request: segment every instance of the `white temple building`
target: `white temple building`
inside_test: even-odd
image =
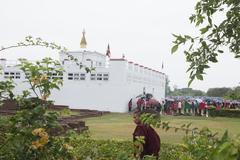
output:
[[[128,112],[128,103],[130,99],[144,93],[151,93],[158,100],[165,98],[165,84],[166,78],[164,73],[158,71],[125,59],[124,57],[116,59],[110,58],[110,50],[109,45],[106,54],[84,50],[80,51],[71,51],[67,53],[75,57],[82,66],[85,66],[95,68],[95,70],[90,73],[86,73],[85,69],[79,69],[75,62],[68,60],[66,53],[61,52],[59,55],[59,59],[65,71],[63,75],[59,75],[63,80],[63,85],[59,91],[54,91],[50,98],[57,105],[67,105],[73,109],[86,109],[106,111],[117,112]],[[0,80],[11,77],[16,82],[17,86],[15,92],[21,93],[21,90],[26,89],[27,85],[23,82],[25,79],[24,73],[17,67],[13,65],[8,65],[7,59],[1,59],[0,64],[3,70],[3,74],[0,76]],[[83,37],[80,44],[82,49],[86,48],[85,32],[83,32]]]

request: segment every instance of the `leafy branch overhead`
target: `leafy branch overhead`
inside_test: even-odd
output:
[[[0,51],[0,52],[4,51],[8,49],[24,47],[35,46],[44,47],[49,48],[55,50],[59,50],[61,52],[65,53],[70,61],[74,61],[74,62],[80,69],[84,67],[86,72],[88,73],[95,69],[94,68],[90,68],[82,65],[78,60],[78,59],[71,55],[67,53],[67,48],[57,44],[53,42],[49,42],[45,41],[38,37],[39,38],[35,38],[31,36],[27,36],[24,41],[18,43],[7,47],[1,46]]]
[[[25,47],[32,46],[37,46],[44,47],[48,48],[55,49],[65,52],[68,50],[66,48],[59,45],[53,42],[47,42],[43,40],[40,38],[35,38],[31,36],[27,36],[23,42],[20,42],[14,45],[12,45],[7,47],[1,46],[0,51],[1,53],[1,51],[13,48]]]
[[[217,60],[218,55],[224,53],[224,48],[229,48],[229,51],[233,53],[235,58],[240,58],[240,1],[236,0],[200,0],[195,7],[195,14],[191,15],[189,19],[191,23],[195,24],[195,27],[199,28],[200,33],[198,36],[182,35],[173,35],[175,40],[173,42],[174,44],[171,50],[171,54],[172,53],[176,52],[180,45],[185,45],[186,47],[184,51],[186,61],[190,63],[189,67],[187,72],[190,72],[189,78],[190,78],[188,85],[189,87],[192,82],[195,79],[203,80],[203,77],[205,69],[210,68],[209,63],[218,63],[218,58]],[[217,22],[217,17],[221,17],[221,22]]]

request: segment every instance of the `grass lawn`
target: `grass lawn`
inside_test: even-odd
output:
[[[101,117],[88,118],[84,119],[86,121],[86,125],[90,127],[89,128],[92,138],[99,139],[125,139],[132,140],[132,133],[135,127],[131,115],[127,113],[121,114],[123,113],[110,113],[112,114],[107,114]],[[213,131],[218,132],[221,136],[225,130],[228,130],[230,135],[232,136],[240,134],[240,118],[227,118],[219,117],[215,118],[207,117],[209,118],[203,117],[181,116],[162,116],[162,121],[169,121],[171,126],[179,126],[179,128],[182,124],[186,124],[192,121],[192,127],[199,127],[197,128],[208,127]],[[162,142],[167,143],[181,143],[182,139],[185,134],[182,130],[175,133],[173,129],[166,132],[160,129],[156,129],[160,136]]]

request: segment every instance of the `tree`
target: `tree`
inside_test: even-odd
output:
[[[240,86],[237,87],[236,87],[232,90],[230,90],[230,91],[226,93],[225,98],[233,100],[240,100]]]
[[[199,0],[195,7],[195,13],[189,17],[190,22],[195,24],[195,27],[199,28],[200,33],[198,36],[182,35],[174,35],[175,39],[173,42],[174,44],[171,51],[173,54],[178,49],[179,45],[187,45],[187,48],[183,51],[186,57],[186,61],[190,63],[189,67],[187,72],[190,72],[190,79],[188,85],[189,87],[192,82],[195,79],[203,80],[203,76],[205,73],[205,69],[210,68],[209,63],[211,62],[216,63],[218,62],[217,58],[219,54],[222,54],[225,47],[229,49],[230,52],[234,53],[236,59],[240,57],[240,0]],[[219,24],[218,17],[224,18]]]
[[[194,90],[191,88],[183,88],[179,89],[176,89],[169,94],[172,96],[204,96],[205,94],[203,91],[199,90]]]
[[[209,88],[207,92],[207,96],[216,97],[223,97],[229,92],[233,90],[230,88],[222,87],[224,88]]]

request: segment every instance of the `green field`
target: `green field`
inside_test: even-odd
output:
[[[86,121],[86,125],[89,126],[90,133],[93,139],[117,139],[132,140],[132,133],[135,127],[131,115],[126,113],[125,114],[117,113],[110,113],[112,114],[107,114],[101,117],[97,117],[84,119]],[[180,127],[182,124],[186,124],[192,121],[192,127],[199,127],[197,128],[208,127],[213,131],[218,132],[221,136],[225,130],[228,130],[231,136],[235,135],[240,134],[240,118],[227,118],[219,117],[215,118],[207,117],[209,118],[204,117],[182,116],[162,116],[162,121],[169,121],[171,126],[176,126]],[[167,143],[181,143],[182,139],[185,134],[182,130],[175,133],[174,130],[164,131],[161,129],[156,129],[160,136],[162,142]]]

